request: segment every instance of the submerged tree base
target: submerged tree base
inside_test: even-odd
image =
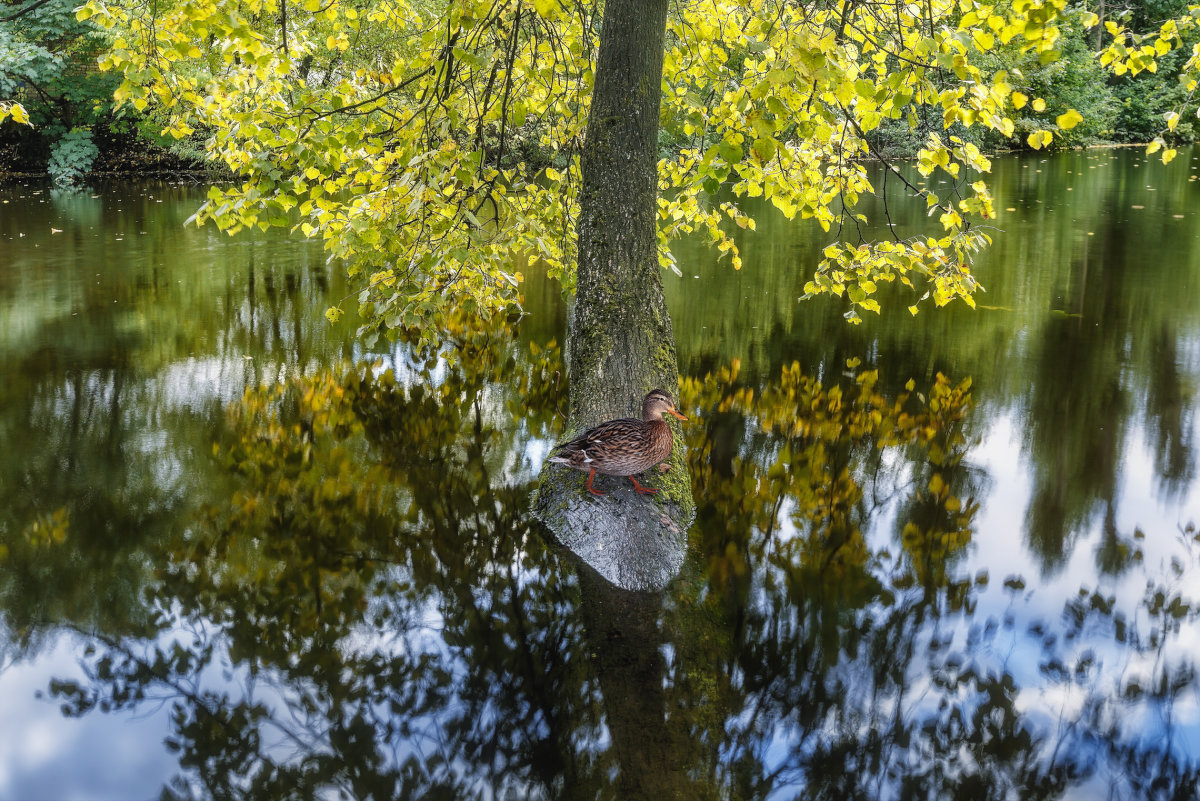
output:
[[[666,464],[671,468],[660,475],[656,469],[651,485],[659,491],[654,495],[638,495],[629,479],[597,475],[596,481],[607,495],[594,496],[585,489],[586,473],[546,462],[543,467],[533,505],[534,513],[559,542],[611,583],[621,589],[637,591],[659,591],[666,587],[682,567],[686,553],[687,531],[696,513],[681,448],[677,448]]]

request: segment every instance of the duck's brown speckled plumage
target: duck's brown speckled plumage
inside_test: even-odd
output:
[[[654,390],[645,397],[642,407],[642,419],[623,418],[605,422],[587,430],[574,439],[556,446],[548,460],[590,473],[587,482],[587,490],[596,496],[605,494],[591,486],[596,473],[618,476],[629,476],[639,493],[652,493],[657,491],[643,486],[633,477],[670,457],[673,441],[671,430],[662,414],[668,413],[682,420],[688,419],[675,410],[674,402],[670,394],[663,390]]]

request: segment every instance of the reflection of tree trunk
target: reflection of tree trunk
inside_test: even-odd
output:
[[[1075,312],[1077,314],[1076,329],[1081,330],[1084,322],[1085,308],[1085,302],[1087,294],[1088,272],[1088,248],[1086,240],[1083,247],[1081,270],[1080,283],[1077,295],[1077,302]]]
[[[254,340],[257,307],[255,263],[253,253],[251,252],[249,264],[248,277],[248,288],[247,295],[249,312],[247,327],[250,340]],[[233,309],[237,307],[231,305],[227,307]]]
[[[79,444],[80,432],[83,424],[84,388],[83,369],[69,371],[67,379],[71,386],[72,398],[69,429],[70,433],[67,451],[66,473],[71,474],[75,472],[79,450]]]
[[[663,602],[659,593],[633,593],[617,589],[594,571],[582,565],[578,571],[587,654],[591,657],[604,701],[605,720],[611,741],[606,759],[601,759],[594,781],[607,790],[597,795],[595,787],[580,786],[566,789],[565,798],[609,798],[624,801],[706,798],[709,794],[692,780],[691,751],[689,730],[668,722],[667,695],[663,688],[667,668],[662,650],[663,637],[658,625]]]
[[[264,277],[264,283],[266,291],[268,307],[270,311],[271,332],[272,340],[270,346],[283,351],[281,329],[281,317],[277,295],[274,282],[274,276],[271,272],[267,272]]]
[[[120,435],[122,415],[121,410],[121,393],[123,385],[123,370],[121,365],[113,368],[109,414],[108,447],[109,455],[119,456],[123,439]]]
[[[288,300],[291,306],[293,329],[293,344],[295,363],[302,368],[307,362],[306,352],[304,347],[303,324],[307,317],[307,309],[302,309],[302,305],[299,301],[300,295],[297,274],[290,271],[285,274],[285,284]]]
[[[666,18],[669,0],[609,0],[605,5],[600,49],[582,162],[581,208],[578,229],[579,254],[577,294],[572,310],[569,340],[569,370],[572,425],[583,427],[637,411],[646,392],[658,386],[674,392],[678,376],[673,334],[659,275],[656,239],[657,142]]]

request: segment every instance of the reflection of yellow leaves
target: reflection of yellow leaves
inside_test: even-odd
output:
[[[64,506],[51,513],[38,516],[25,530],[25,538],[33,547],[44,547],[65,542],[69,527],[69,514]]]
[[[284,634],[259,637],[252,647],[283,648],[322,627],[356,620],[372,573],[363,561],[396,548],[397,531],[409,526],[419,536],[427,526],[444,524],[447,509],[475,506],[488,490],[488,469],[470,449],[503,437],[514,437],[520,426],[477,419],[475,400],[486,386],[503,386],[509,395],[499,409],[512,409],[532,432],[545,431],[549,422],[543,411],[554,409],[555,374],[561,371],[560,353],[554,341],[525,350],[504,333],[504,319],[485,319],[464,313],[449,317],[444,349],[420,348],[416,332],[410,342],[417,375],[441,370],[440,378],[408,385],[378,364],[346,366],[251,389],[227,409],[225,429],[213,455],[237,484],[227,501],[212,506],[183,559],[201,572],[189,578],[210,605],[241,604],[243,596],[255,598],[262,614],[279,614],[288,621]],[[433,559],[426,548],[411,559]]]
[[[801,581],[846,581],[846,586],[867,587],[873,555],[865,537],[870,521],[863,517],[862,501],[869,491],[863,482],[875,475],[862,465],[876,464],[886,450],[913,455],[915,468],[930,475],[909,503],[918,520],[909,521],[906,548],[922,581],[931,575],[930,558],[946,560],[969,543],[974,504],[964,505],[950,490],[965,448],[961,424],[971,403],[968,380],[956,385],[940,374],[925,393],[913,393],[915,382],[909,380],[904,393],[890,398],[878,391],[878,371],[854,373],[850,382],[826,388],[793,363],[759,391],[735,385],[730,370],[719,370],[704,379],[685,379],[681,387],[681,403],[700,420],[714,412],[739,414],[755,422],[766,443],[739,462],[728,481],[714,469],[712,445],[701,428],[685,429],[696,492],[721,519],[738,520],[738,530],[769,532],[781,530],[778,515],[787,507],[796,536],[779,542],[749,534],[750,548],[768,548],[790,570],[814,571]],[[733,575],[723,566],[721,576]],[[944,566],[935,573],[944,577]]]

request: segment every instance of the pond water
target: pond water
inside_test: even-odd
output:
[[[554,285],[529,275],[524,317],[510,336],[503,321],[458,320],[438,353],[401,341],[372,353],[353,343],[351,319],[331,327],[320,314],[348,292],[316,245],[273,233],[230,237],[182,224],[204,197],[202,186],[117,184],[68,195],[30,184],[0,188],[0,372],[0,799],[182,798],[1193,799],[1200,779],[1200,488],[1196,479],[1200,364],[1200,152],[1186,151],[1167,169],[1128,149],[996,160],[997,242],[977,265],[981,309],[905,310],[912,298],[884,291],[884,314],[851,327],[838,300],[797,301],[825,236],[755,205],[758,231],[741,236],[746,266],[737,273],[697,241],[677,248],[683,277],[665,276],[680,354],[683,433],[698,511],[684,568],[665,593],[616,590],[547,538],[528,510],[543,455],[562,434],[564,307]]]

